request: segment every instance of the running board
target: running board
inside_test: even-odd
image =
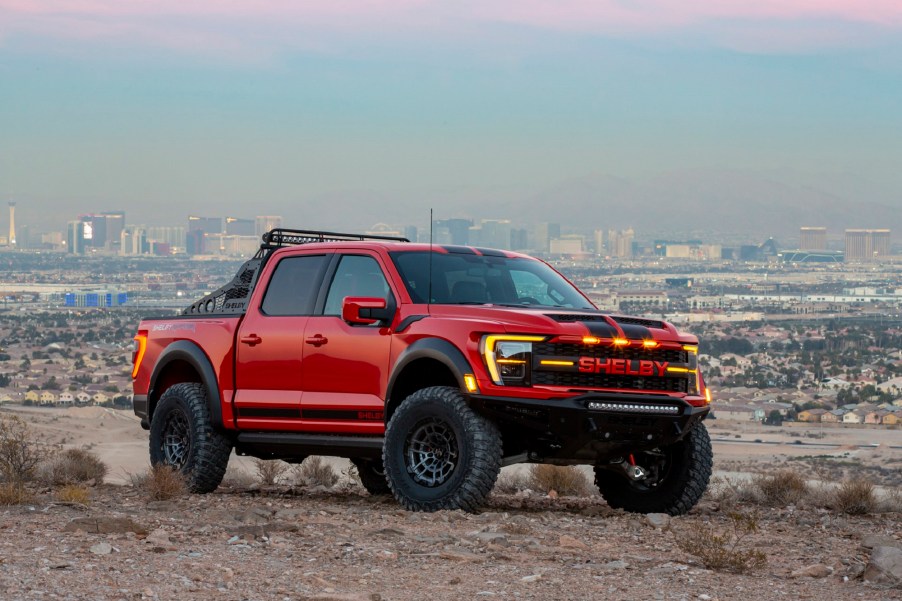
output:
[[[240,455],[249,455],[262,458],[284,459],[297,458],[313,455],[353,458],[361,457],[374,458],[381,458],[384,438],[380,436],[358,436],[293,433],[246,432],[238,435],[236,445],[236,453]]]

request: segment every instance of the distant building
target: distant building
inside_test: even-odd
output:
[[[826,245],[827,227],[812,227],[804,226],[800,228],[800,242],[799,249],[803,251],[815,251],[826,250]]]
[[[277,216],[269,215],[267,216],[257,216],[255,219],[255,223],[254,234],[258,239],[262,237],[263,234],[277,228],[282,228],[282,216]]]
[[[68,222],[67,231],[67,249],[70,254],[83,255],[85,252],[85,234],[86,230],[84,221],[79,220]]]
[[[872,261],[890,255],[891,229],[846,229],[845,234],[845,261]]]
[[[470,228],[474,225],[472,220],[457,218],[452,219],[436,220],[433,223],[433,230],[434,242],[438,244],[466,245],[470,245]]]
[[[111,291],[83,292],[75,292],[65,293],[64,298],[64,306],[69,307],[111,307],[125,305],[128,301],[128,296],[127,292]]]
[[[233,217],[226,217],[225,222],[225,235],[250,236],[255,236],[255,222],[249,219],[245,219]]]
[[[633,256],[633,242],[635,234],[633,228],[629,228],[625,230],[608,230],[608,243],[607,248],[609,255],[615,257],[628,258]]]
[[[552,223],[544,222],[538,224],[535,229],[535,242],[534,246],[536,251],[543,252],[549,252],[551,241],[561,237],[561,228],[559,223]]]

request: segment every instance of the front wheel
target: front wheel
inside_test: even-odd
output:
[[[637,513],[666,513],[672,515],[681,515],[689,512],[699,500],[705,491],[712,472],[713,457],[709,433],[700,421],[692,427],[683,439],[671,445],[650,451],[634,454],[635,463],[644,470],[646,477],[640,480],[632,480],[620,466],[595,466],[595,482],[601,494],[611,507]]]
[[[172,386],[164,392],[152,416],[150,432],[150,458],[152,466],[167,465],[182,473],[190,492],[201,493],[211,492],[219,486],[225,474],[232,446],[230,439],[214,429],[206,400],[206,388],[199,383],[181,383]]]
[[[387,481],[392,493],[402,506],[411,511],[429,511],[461,509],[472,512],[478,509],[491,491],[500,471],[502,456],[501,435],[494,423],[472,410],[459,390],[449,387],[431,387],[416,392],[403,401],[391,417],[386,429],[383,458]]]

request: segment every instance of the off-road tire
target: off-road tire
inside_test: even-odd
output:
[[[355,458],[351,460],[356,469],[357,473],[362,485],[369,494],[374,496],[391,494],[391,490],[387,482],[384,468],[381,459]]]
[[[412,511],[427,511],[462,509],[471,512],[477,511],[492,489],[500,471],[502,456],[502,444],[500,432],[493,422],[471,410],[460,390],[450,387],[431,387],[414,392],[399,405],[387,425],[383,453],[383,460],[388,484],[396,500],[405,508]]]
[[[667,457],[667,470],[656,483],[634,482],[618,469],[595,466],[595,484],[610,507],[637,513],[666,513],[672,515],[684,515],[692,509],[706,490],[712,471],[713,458],[710,437],[704,424],[699,422],[692,427],[683,439],[661,450]],[[642,454],[637,454],[637,464],[642,465]]]
[[[205,386],[197,383],[181,383],[172,386],[163,393],[152,417],[150,431],[150,460],[152,465],[168,465],[181,472],[185,478],[187,488],[193,493],[206,493],[214,491],[220,484],[225,474],[232,447],[231,439],[214,429],[207,403]]]

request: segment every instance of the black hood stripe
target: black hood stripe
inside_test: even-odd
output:
[[[581,322],[589,331],[591,335],[600,338],[612,338],[619,337],[620,334],[616,328],[606,322],[590,321]]]
[[[632,324],[621,323],[620,326],[626,338],[633,340],[649,340],[654,339],[649,329],[643,326]]]

